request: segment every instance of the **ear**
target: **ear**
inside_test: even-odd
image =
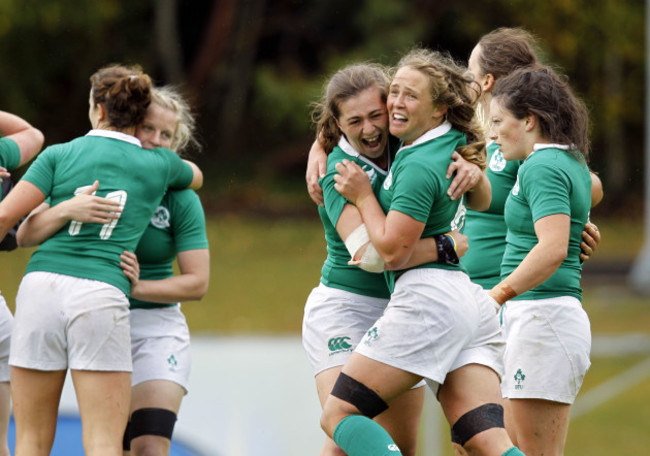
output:
[[[444,116],[447,112],[449,107],[445,105],[440,105],[442,106],[434,106],[434,109],[432,114],[432,118],[439,118]]]
[[[98,103],[97,106],[98,110],[99,108],[98,116],[97,120],[100,121],[105,120],[107,114],[106,113],[106,108],[104,103]]]
[[[528,132],[534,130],[537,124],[537,119],[535,115],[529,113],[527,117],[525,119],[525,131]]]
[[[485,75],[484,79],[481,85],[482,91],[483,92],[489,92],[493,87],[495,83],[495,79],[493,75],[491,73],[487,73],[489,74]]]
[[[341,125],[337,119],[336,122],[335,120],[337,126],[341,132],[342,134],[343,132]]]

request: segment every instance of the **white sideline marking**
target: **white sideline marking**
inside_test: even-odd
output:
[[[631,368],[593,388],[580,396],[573,405],[571,415],[572,420],[585,414],[629,389],[650,377],[650,357]]]

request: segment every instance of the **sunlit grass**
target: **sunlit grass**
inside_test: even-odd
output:
[[[224,217],[211,220],[209,231],[211,258],[211,281],[208,293],[200,303],[187,303],[183,308],[192,331],[214,331],[222,333],[244,332],[287,333],[300,333],[303,307],[310,290],[318,284],[321,266],[326,254],[321,224],[310,221],[298,220],[243,219],[235,217]]]

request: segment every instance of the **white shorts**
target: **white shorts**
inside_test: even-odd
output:
[[[13,366],[46,371],[63,370],[67,368],[78,370],[131,372],[131,360],[128,299],[122,291],[107,283],[48,272],[31,272],[23,277],[16,298],[16,309],[9,363]]]
[[[321,283],[310,294],[305,305],[302,329],[302,340],[304,348],[315,375],[332,367],[343,366],[364,334],[382,315],[388,303],[388,299],[369,297],[339,289],[328,287]]]
[[[356,349],[358,353],[386,364],[424,377],[435,394],[448,373],[468,364],[482,364],[494,370],[498,376],[502,375],[504,342],[495,313],[493,303],[481,287],[471,282],[464,272],[430,268],[407,270],[397,281],[394,292],[384,314],[366,334]]]
[[[165,380],[179,384],[187,393],[191,362],[190,335],[188,325],[179,305],[171,307],[148,309],[132,309],[130,318],[131,324],[131,342],[133,363],[132,386],[151,380]]]
[[[534,398],[570,404],[574,402],[590,364],[591,333],[589,319],[579,300],[573,297],[565,296],[553,298],[534,300],[516,300],[507,302],[502,311],[502,326],[506,339],[505,362],[505,372],[502,382],[502,393],[505,398]]]
[[[10,349],[10,345],[13,322],[13,316],[6,304],[4,297],[0,294],[0,382],[9,382],[10,378],[10,371],[8,362]]]

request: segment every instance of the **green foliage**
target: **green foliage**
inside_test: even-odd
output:
[[[465,60],[480,36],[499,26],[523,26],[539,36],[545,58],[567,73],[573,86],[590,107],[593,126],[593,168],[601,173],[606,195],[604,206],[621,207],[621,200],[640,190],[643,141],[645,47],[645,3],[638,0],[551,0],[533,3],[522,0],[451,1],[401,0],[357,0],[303,1],[285,0],[232,2],[233,14],[217,24],[210,22],[210,9],[226,3],[203,0],[176,3],[171,24],[176,24],[178,61],[169,62],[172,49],[161,49],[154,33],[154,19],[159,16],[164,2],[113,0],[1,0],[0,5],[0,91],[3,109],[19,114],[43,130],[48,144],[64,141],[84,133],[88,127],[86,107],[89,75],[102,65],[114,62],[139,63],[160,83],[168,83],[165,67],[173,63],[182,78],[173,82],[190,84],[207,156],[204,166],[228,167],[243,156],[247,162],[268,154],[269,147],[293,156],[294,162],[304,161],[302,144],[310,142],[309,104],[319,97],[324,80],[340,67],[356,61],[376,61],[391,65],[414,44],[450,51],[455,58]],[[263,170],[282,179],[303,180],[297,166],[277,166]],[[224,30],[220,43],[209,43],[210,31]],[[195,83],[196,68],[205,68],[205,78]]]
[[[254,108],[256,112],[262,114],[262,118],[257,124],[267,131],[281,131],[286,135],[300,135],[309,129],[310,119],[310,103],[317,98],[320,88],[317,81],[305,79],[303,74],[279,74],[276,68],[266,65],[257,69],[255,83],[257,95],[254,102]]]
[[[99,67],[112,62],[140,62],[146,67],[148,62],[142,57],[148,54],[146,40],[148,34],[143,32],[149,25],[147,19],[150,9],[145,2],[123,2],[119,0],[86,1],[70,0],[32,0],[10,1],[0,2],[0,35],[3,45],[0,50],[0,92],[3,97],[3,108],[21,115],[45,132],[47,143],[65,140],[82,133],[87,127],[87,99],[89,87],[88,77]]]

